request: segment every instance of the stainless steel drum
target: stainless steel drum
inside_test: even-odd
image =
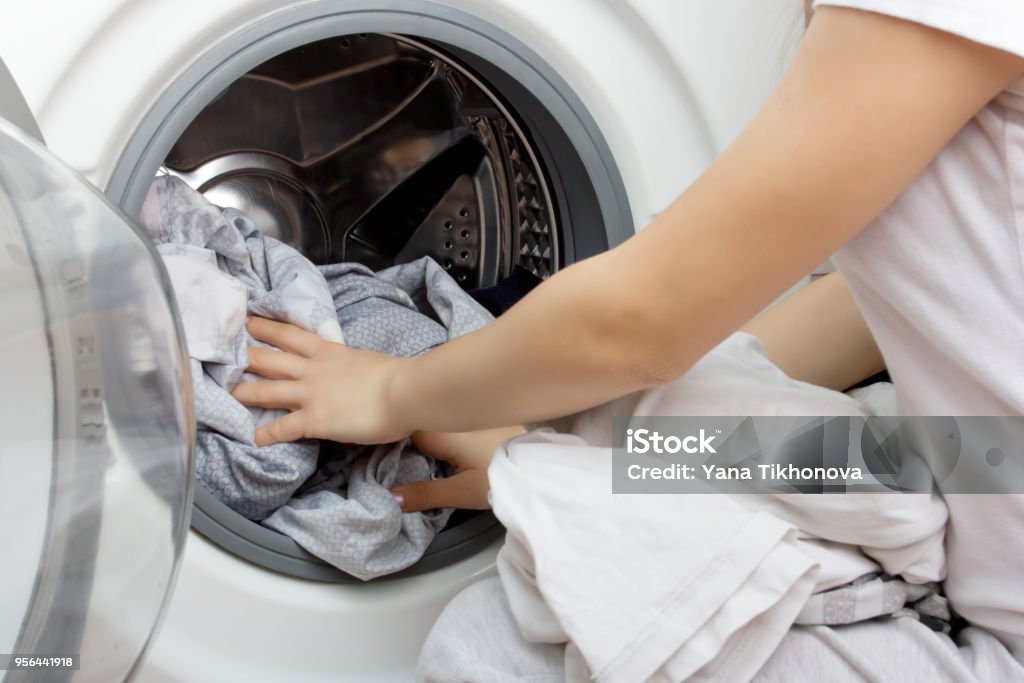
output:
[[[218,204],[246,211],[267,232],[297,247],[317,263],[358,261],[377,269],[430,254],[468,288],[491,285],[518,263],[544,278],[559,267],[559,242],[551,195],[529,141],[508,109],[483,81],[453,58],[420,41],[401,36],[363,33],[318,41],[275,56],[235,81],[195,118],[171,150],[164,165]]]

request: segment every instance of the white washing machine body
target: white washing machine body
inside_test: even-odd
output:
[[[737,0],[726,3],[678,2],[674,0],[428,0],[347,0],[295,3],[278,0],[159,1],[97,0],[87,3],[46,1],[6,9],[0,28],[1,56],[20,86],[51,151],[91,181],[130,215],[140,210],[144,175],[152,178],[170,143],[214,94],[250,67],[244,50],[262,40],[262,57],[341,30],[332,17],[345,17],[345,32],[383,32],[427,38],[506,60],[505,74],[557,90],[563,98],[546,101],[558,117],[586,113],[586,125],[608,156],[603,162],[620,178],[623,197],[598,196],[595,200],[628,208],[609,244],[650,220],[690,183],[753,115],[782,71],[786,55],[799,36],[799,3],[791,0]],[[418,575],[366,584],[343,584],[300,578],[260,567],[193,532],[188,537],[179,578],[163,625],[135,679],[142,681],[410,681],[418,650],[438,611],[463,587],[492,571],[498,540],[444,566]],[[591,172],[600,165],[587,154],[582,162]],[[489,43],[472,43],[485,32]]]

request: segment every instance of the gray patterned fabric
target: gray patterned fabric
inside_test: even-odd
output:
[[[242,326],[247,313],[293,323],[326,339],[394,355],[413,356],[486,324],[493,318],[428,257],[375,274],[359,264],[337,264],[318,268],[290,246],[261,234],[255,224],[238,210],[218,208],[180,180],[166,176],[155,179],[142,213],[142,222],[166,262],[191,348],[203,349],[191,358],[197,426],[197,479],[225,504],[242,515],[292,537],[308,551],[362,580],[401,570],[416,562],[450,515],[449,510],[402,514],[387,489],[393,485],[443,475],[441,464],[415,450],[408,442],[365,448],[321,449],[319,441],[307,441],[257,448],[252,441],[254,430],[283,412],[245,408],[228,393],[240,379],[255,379],[245,374],[248,345],[259,345]],[[238,282],[246,288],[245,310],[232,310]],[[190,261],[183,269],[181,256]]]
[[[951,615],[946,598],[940,594],[938,583],[912,584],[899,577],[881,573],[871,573],[836,588],[812,594],[796,618],[794,623],[806,625],[838,625],[855,623],[886,616],[912,616],[933,630],[949,634],[951,630]]]

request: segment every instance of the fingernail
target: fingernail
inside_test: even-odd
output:
[[[405,501],[404,496],[402,493],[395,491],[391,491],[392,495],[397,504],[401,507],[404,507]]]

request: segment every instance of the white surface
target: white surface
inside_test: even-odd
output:
[[[3,583],[0,592],[0,652],[13,653],[35,582],[46,532],[50,494],[54,423],[53,383],[42,298],[19,224],[0,219],[0,303],[0,317],[3,332],[0,336],[0,372],[5,390],[0,392],[0,432],[3,442],[0,452],[0,521],[0,546],[3,550]],[[6,216],[7,198],[0,195],[0,216]]]
[[[454,0],[449,3],[470,10],[509,31],[547,59],[584,100],[607,138],[624,177],[637,223],[641,226],[671,201],[752,116],[782,69],[785,53],[798,37],[798,0],[738,0],[721,3],[682,2],[673,0]],[[180,0],[176,2],[108,0],[80,3],[67,0],[21,4],[0,27],[3,57],[34,112],[51,149],[100,187],[104,187],[121,149],[139,120],[169,83],[208,46],[239,25],[287,3],[264,0]]]
[[[691,182],[752,116],[778,74],[796,29],[797,0],[740,0],[723,3],[664,0],[452,0],[518,37],[548,61],[584,101],[607,139],[623,177],[637,226],[645,224]],[[282,577],[240,561],[192,533],[170,613],[138,681],[408,680],[422,638],[445,601],[461,586],[489,570],[494,550],[425,577],[365,586],[332,586]],[[100,187],[105,187],[123,146],[144,114],[180,72],[224,35],[261,14],[288,6],[276,0],[126,0],[25,2],[6,8],[0,31],[3,58],[18,81],[51,149]]]
[[[368,584],[332,585],[290,578],[263,569],[225,553],[198,534],[191,533],[175,594],[160,634],[136,679],[137,683],[276,681],[351,683],[408,683],[420,647],[437,614],[452,596],[472,582],[492,573],[497,543],[473,557],[427,575]]]

